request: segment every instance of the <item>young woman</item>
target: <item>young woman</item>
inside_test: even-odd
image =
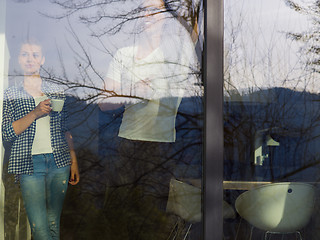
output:
[[[119,137],[118,159],[113,160],[111,165],[108,169],[109,184],[113,187],[122,186],[142,187],[145,196],[149,195],[156,198],[154,202],[160,199],[159,207],[164,207],[169,187],[169,181],[172,176],[174,163],[170,154],[176,140],[175,122],[178,109],[183,97],[196,95],[198,90],[197,83],[198,64],[194,45],[188,32],[168,10],[166,1],[160,0],[143,0],[140,6],[141,16],[136,24],[134,44],[118,49],[109,66],[105,81],[105,99],[99,104],[102,111],[118,108],[125,105],[122,119],[118,135]]]
[[[73,148],[71,133],[67,131],[66,124],[66,115],[65,108],[60,112],[55,112],[51,111],[50,102],[50,98],[59,98],[66,99],[60,88],[42,79],[40,75],[40,69],[46,60],[43,54],[41,45],[37,43],[28,41],[22,44],[19,56],[19,62],[24,74],[23,81],[21,85],[8,88],[5,92],[5,96],[3,108],[3,116],[2,131],[4,140],[11,142],[12,146],[9,161],[8,172],[14,174],[19,182],[24,203],[30,224],[32,235],[34,240],[44,240],[59,239],[59,233],[60,217],[68,183],[74,185],[79,182],[79,171],[75,152]]]

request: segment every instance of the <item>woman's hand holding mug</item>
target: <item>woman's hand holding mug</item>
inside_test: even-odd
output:
[[[40,102],[33,111],[36,116],[36,118],[39,118],[50,113],[51,112],[50,99],[46,99],[46,100]]]

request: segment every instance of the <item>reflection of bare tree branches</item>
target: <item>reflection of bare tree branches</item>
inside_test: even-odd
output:
[[[68,18],[74,16],[82,23],[89,27],[101,26],[92,32],[92,36],[100,37],[106,34],[117,34],[126,24],[144,17],[146,9],[140,5],[135,3],[137,6],[127,10],[124,10],[126,5],[133,5],[133,1],[123,0],[93,1],[79,1],[71,0],[67,1],[55,0],[52,3],[60,6],[63,11],[62,13],[53,15],[53,14],[42,13],[42,14],[51,18],[59,19]],[[185,1],[175,0],[166,1],[167,7],[172,14],[172,16],[178,17],[182,24],[187,28],[190,33],[196,29],[200,10],[200,1],[190,0]],[[120,5],[121,11],[114,5],[116,4]],[[159,11],[152,14],[160,14],[164,11]],[[114,23],[110,26],[110,21]],[[105,24],[107,20],[108,24]]]
[[[304,15],[308,15],[311,20],[309,21],[312,23],[312,27],[304,31],[299,33],[295,32],[291,32],[287,33],[288,37],[294,40],[299,42],[304,43],[304,45],[301,50],[304,55],[305,53],[307,57],[305,61],[309,69],[313,72],[319,73],[320,71],[319,67],[320,63],[320,47],[319,43],[320,36],[319,31],[319,27],[320,17],[319,19],[320,8],[319,1],[306,2],[302,2],[298,3],[294,0],[285,0],[286,4],[292,9],[297,12]]]
[[[106,54],[106,58],[113,55],[100,37],[106,34],[114,34],[120,31],[124,25],[128,23],[144,17],[146,10],[142,3],[138,4],[136,2],[121,0],[99,1],[76,1],[72,0],[66,1],[55,0],[50,2],[60,7],[62,12],[56,15],[50,14],[44,14],[51,18],[60,19],[65,18],[68,22],[68,31],[74,41],[73,43],[68,42],[69,50],[71,50],[74,56],[74,65],[76,68],[76,76],[70,77],[66,68],[61,51],[57,47],[61,70],[59,74],[51,70],[43,69],[43,78],[62,86],[71,94],[76,95],[84,101],[92,102],[105,98],[121,98],[125,97],[139,99],[144,99],[138,96],[117,93],[109,89],[105,89],[104,84],[104,74],[100,72],[97,67],[93,62],[94,59],[90,56],[90,52],[77,32],[72,26],[71,21],[75,21],[70,17],[75,17],[91,31],[91,35],[101,44],[102,48],[101,53]],[[188,11],[183,13],[183,18],[190,22],[195,22],[196,16],[198,14],[199,8],[194,5],[193,1],[187,0],[183,4],[176,0],[170,0],[165,4],[172,6],[172,10],[159,10],[153,13],[154,15],[163,13],[167,11],[177,12],[181,8],[188,9]],[[191,74],[197,75],[198,80],[201,74],[199,69],[191,69],[196,66],[189,66]],[[132,5],[130,8],[125,5]],[[132,27],[130,31],[135,31]],[[117,9],[116,5],[120,5]],[[143,29],[138,30],[143,32]],[[172,76],[173,78],[178,76]]]
[[[108,24],[98,31],[93,31],[92,35],[96,37],[100,37],[106,34],[115,34],[119,32],[125,24],[133,21],[143,17],[144,13],[147,10],[139,5],[132,9],[126,10],[128,11],[122,10],[121,12],[117,11],[109,11],[114,6],[113,4],[117,3],[122,4],[122,8],[124,6],[125,0],[115,0],[98,2],[88,1],[83,2],[85,3],[80,3],[77,1],[61,1],[57,0],[52,2],[53,3],[59,5],[65,12],[59,15],[45,14],[46,16],[58,19],[67,18],[73,15],[77,15],[78,20],[84,24],[90,27],[98,25],[101,23],[104,24],[107,19]],[[163,11],[159,11],[153,14],[161,14]],[[130,4],[133,3],[130,1],[126,1]],[[114,23],[110,26],[110,21]],[[96,14],[91,14],[94,12]]]
[[[101,99],[108,98],[128,98],[143,99],[142,97],[131,94],[121,94],[104,87],[104,73],[100,72],[88,47],[72,23],[75,16],[86,26],[91,29],[91,36],[100,43],[103,49],[99,52],[107,57],[113,56],[107,46],[103,44],[100,36],[119,32],[127,23],[140,19],[145,11],[140,5],[128,11],[121,13],[107,9],[114,3],[127,3],[132,1],[113,0],[109,1],[65,1],[55,0],[50,2],[60,6],[64,12],[60,15],[46,15],[53,18],[60,19],[65,18],[69,20],[68,25],[69,34],[74,42],[67,42],[68,46],[74,59],[72,63],[75,67],[72,77],[68,68],[70,62],[66,62],[63,56],[64,52],[57,47],[60,70],[41,68],[41,78],[61,86],[65,89],[71,102],[66,102],[71,114],[69,119],[77,149],[81,174],[81,182],[79,186],[69,191],[65,209],[63,215],[65,229],[62,235],[66,237],[69,229],[77,239],[92,239],[92,236],[99,236],[102,240],[106,237],[113,239],[127,239],[131,238],[144,239],[166,239],[173,215],[169,216],[155,207],[154,199],[159,196],[152,191],[145,191],[145,185],[131,191],[130,184],[117,186],[118,188],[106,192],[111,177],[105,173],[111,165],[110,158],[119,158],[119,151],[117,144],[118,123],[123,113],[113,111],[105,123],[100,117],[101,113],[96,103]],[[159,162],[135,179],[136,182],[156,172],[167,171],[166,174],[172,176],[201,178],[201,171],[195,168],[201,168],[203,138],[203,104],[200,93],[189,98],[192,103],[185,104],[185,110],[179,111],[176,129],[179,136],[174,144],[175,148],[162,154],[168,154]],[[155,189],[159,185],[163,188],[168,188],[168,183],[155,177],[148,185]],[[190,75],[195,75],[200,82],[201,73],[197,66],[182,66],[190,69]],[[183,15],[188,22],[196,21],[196,11],[189,10],[193,15]],[[162,191],[161,201],[166,201],[166,196]],[[106,155],[99,154],[100,148],[106,151]],[[175,73],[172,78],[180,78],[179,73]],[[162,10],[152,14],[162,14]],[[112,136],[102,136],[106,132]],[[170,62],[171,66],[180,63]],[[12,77],[19,77],[19,74],[13,74]],[[178,168],[186,167],[183,171]],[[101,24],[105,26],[99,30]],[[166,168],[166,164],[173,168]],[[180,79],[184,82],[188,79]],[[191,0],[186,3],[191,4]],[[170,2],[178,2],[174,0]]]
[[[318,110],[319,104],[315,102],[319,98],[319,94],[313,94],[308,91],[319,91],[313,88],[314,77],[304,70],[308,70],[305,65],[299,65],[304,59],[303,55],[296,54],[300,59],[289,68],[279,68],[281,54],[275,51],[275,41],[277,40],[274,28],[270,42],[266,42],[267,39],[262,37],[263,48],[256,44],[249,45],[245,40],[245,36],[252,35],[253,43],[257,43],[259,38],[257,34],[261,29],[253,30],[256,19],[251,19],[252,23],[244,16],[245,10],[239,12],[236,18],[234,14],[228,14],[227,8],[225,34],[225,80],[224,84],[225,98],[224,113],[225,129],[225,177],[235,179],[251,179],[256,177],[256,170],[259,166],[253,166],[255,133],[262,129],[271,129],[278,126],[281,130],[269,133],[280,142],[280,147],[266,147],[266,152],[270,153],[267,165],[269,169],[265,171],[264,179],[276,180],[288,178],[293,179],[308,178],[312,176],[303,175],[304,170],[313,171],[319,162],[319,152],[317,147],[319,140],[319,119],[320,115]],[[291,40],[287,38],[286,43],[293,44],[296,40],[302,42],[311,47],[306,51],[310,54],[308,63],[313,71],[318,71],[317,60],[320,55],[319,47],[317,43],[318,37],[318,27],[310,31],[299,33],[289,33]],[[293,1],[287,0],[289,6],[304,15],[311,11],[311,15],[315,21],[315,15],[320,12],[319,6],[313,5],[312,11],[305,6],[300,6]],[[313,23],[318,26],[319,21]],[[300,85],[302,90],[298,90]]]

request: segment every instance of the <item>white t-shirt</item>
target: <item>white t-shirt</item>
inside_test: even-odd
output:
[[[37,119],[36,122],[36,130],[34,139],[32,147],[32,154],[35,155],[37,154],[52,153],[51,139],[50,126],[50,115],[44,115],[46,116]],[[42,101],[46,100],[49,97],[45,96],[40,96],[42,97],[34,97],[35,102],[36,106]]]
[[[198,88],[195,84],[198,80],[195,73],[199,68],[192,41],[188,34],[184,29],[180,35],[178,30],[174,34],[163,39],[159,47],[155,49],[143,59],[136,59],[138,47],[134,46],[126,47],[119,49],[116,53],[109,67],[108,72],[106,77],[120,84],[121,88],[117,94],[128,96],[125,100],[128,104],[126,106],[119,132],[119,136],[125,138],[133,140],[164,142],[175,142],[175,122],[177,111],[183,96],[189,96],[194,95]],[[107,89],[114,90],[112,84],[108,84]],[[149,87],[142,87],[145,81]],[[119,102],[123,102],[123,98],[118,100]],[[112,102],[116,102],[116,96]]]

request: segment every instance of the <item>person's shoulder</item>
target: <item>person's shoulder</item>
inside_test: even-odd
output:
[[[46,95],[50,97],[51,96],[60,96],[58,97],[64,98],[65,96],[63,85],[54,83],[48,81],[44,81],[42,85],[42,90],[44,93]]]
[[[191,36],[189,32],[187,31],[186,27],[181,24],[177,19],[170,19],[170,22],[167,22],[165,26],[164,27],[163,40],[181,45],[186,43],[191,44],[192,42]]]
[[[5,89],[5,92],[16,91],[18,90],[18,87],[14,85],[10,86]]]
[[[54,83],[53,83],[49,81],[43,81],[43,88],[47,90],[54,91],[55,93],[55,91],[59,92],[63,91],[63,89],[61,85]]]
[[[180,56],[181,53],[189,55],[189,54],[195,50],[195,46],[192,40],[190,35],[182,25],[178,23],[176,23],[175,28],[172,28],[171,31],[174,29],[176,34],[166,34],[163,38],[162,45],[165,50],[173,55],[175,55],[173,53],[179,54],[176,56]]]
[[[116,52],[115,56],[117,57],[124,56],[130,56],[134,54],[136,48],[133,46],[124,46],[126,47],[119,48]]]
[[[116,51],[116,52],[113,58],[113,61],[116,62],[120,63],[125,64],[125,65],[131,61],[134,56],[136,51],[136,47],[132,46],[128,46],[120,48]]]
[[[15,86],[11,86],[5,89],[4,94],[11,95],[9,94],[14,94],[18,92],[19,92],[21,87],[18,87],[14,85]]]
[[[9,99],[13,100],[21,97],[22,96],[21,93],[22,89],[21,91],[22,86],[14,86],[16,85],[8,87],[4,91],[4,100],[11,100]]]

